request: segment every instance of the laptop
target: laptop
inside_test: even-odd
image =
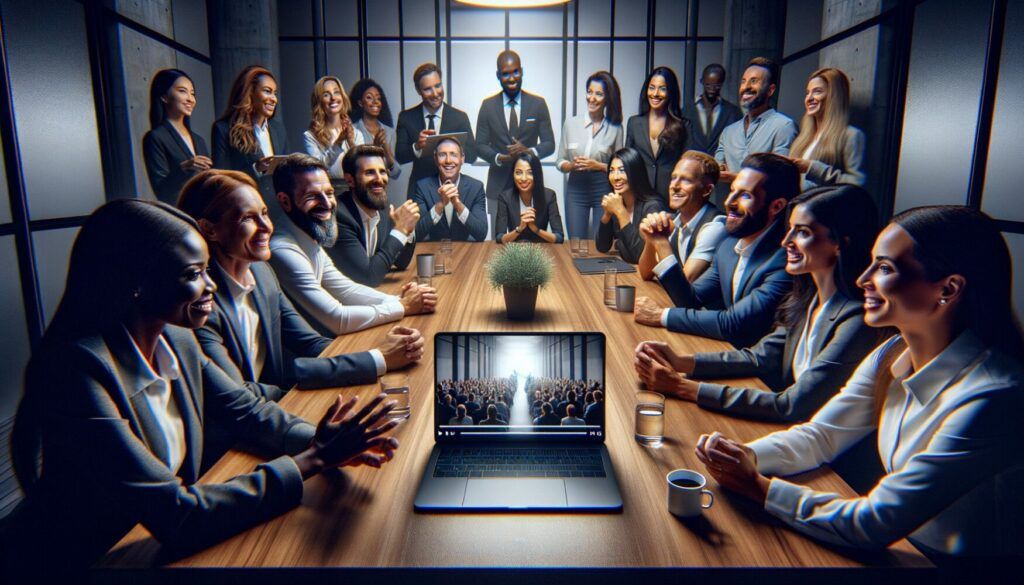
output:
[[[609,269],[615,269],[617,273],[631,273],[636,272],[636,268],[617,257],[611,256],[596,256],[598,257],[580,258],[573,259],[573,264],[580,274],[585,275],[602,274]]]
[[[434,446],[413,504],[416,511],[621,511],[623,503],[605,443],[605,336],[601,333],[442,333],[435,334]]]

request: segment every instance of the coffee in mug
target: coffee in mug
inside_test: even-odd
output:
[[[669,472],[666,477],[668,488],[668,509],[672,514],[682,517],[692,517],[699,516],[703,510],[712,506],[714,502],[714,497],[713,493],[705,489],[706,479],[703,475],[695,471],[684,469],[679,469]],[[703,501],[706,494],[710,500],[705,506]]]

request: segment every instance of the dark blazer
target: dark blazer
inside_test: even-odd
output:
[[[667,202],[668,198],[668,190],[672,171],[682,154],[690,148],[693,134],[692,128],[688,119],[682,117],[682,123],[685,129],[685,138],[682,149],[672,148],[661,145],[657,157],[652,153],[649,137],[649,122],[646,115],[634,115],[627,120],[625,147],[629,147],[638,151],[644,161],[650,183],[659,196]]]
[[[538,158],[542,159],[555,151],[555,140],[551,124],[549,111],[544,98],[523,91],[519,94],[521,103],[517,106],[518,130],[515,136],[510,135],[504,111],[504,91],[483,100],[479,111],[477,125],[477,155],[490,165],[486,186],[486,195],[488,199],[495,199],[504,191],[513,187],[512,175],[513,164],[507,163],[503,166],[496,166],[495,159],[498,154],[507,154],[507,148],[515,138],[527,147],[536,149]]]
[[[339,197],[337,206],[338,238],[334,246],[325,250],[342,273],[358,283],[373,287],[378,286],[393,266],[402,271],[407,267],[415,251],[415,241],[404,245],[390,234],[393,224],[389,214],[386,210],[381,210],[377,233],[376,249],[368,258],[366,246],[364,226],[352,192],[346,192]]]
[[[677,306],[668,310],[668,330],[728,341],[737,347],[749,347],[771,330],[777,306],[792,287],[791,278],[785,271],[785,250],[779,246],[785,227],[784,222],[778,218],[753,251],[739,286],[738,300],[734,303],[732,299],[732,279],[739,259],[734,249],[738,239],[728,236],[718,246],[711,266],[691,285],[680,270],[669,271],[659,280]]]
[[[419,138],[419,133],[427,127],[422,113],[422,103],[401,112],[397,118],[395,156],[399,163],[414,163],[408,185],[413,186],[425,177],[438,174],[436,164],[432,156],[417,158],[412,148]],[[445,102],[442,112],[443,114],[438,134],[468,132],[468,140],[462,145],[465,157],[464,164],[469,165],[476,161],[477,151],[473,131],[467,114]]]
[[[143,139],[143,154],[148,177],[153,191],[159,200],[172,205],[176,204],[181,188],[196,173],[182,171],[180,166],[183,162],[197,155],[210,156],[204,139],[194,132],[189,131],[195,151],[194,156],[187,144],[167,119],[162,124],[146,133]]]
[[[234,300],[227,285],[228,276],[215,260],[210,260],[210,276],[217,285],[214,309],[204,326],[195,332],[204,353],[234,379],[254,383],[248,387],[257,391],[258,397],[277,401],[296,383],[302,390],[373,383],[377,378],[376,364],[369,351],[326,358],[317,357],[333,341],[317,333],[295,309],[283,292],[271,268],[265,262],[253,263],[250,268],[255,281],[255,289],[250,293],[253,305],[260,318],[260,329],[266,354],[259,380],[255,377],[252,362],[236,314]]]
[[[477,242],[486,240],[488,230],[484,186],[480,181],[466,175],[460,175],[458,186],[459,195],[462,202],[470,211],[465,224],[453,217],[451,226],[443,212],[439,222],[434,224],[429,211],[440,201],[437,191],[439,187],[439,178],[435,167],[434,173],[424,177],[414,184],[410,198],[419,205],[421,217],[416,227],[416,241],[438,241],[444,239],[450,239],[454,241],[467,241],[471,238]]]
[[[721,108],[709,135],[704,133],[699,119],[700,113],[695,103],[689,103],[682,113],[689,120],[692,131],[692,138],[690,148],[701,151],[713,156],[717,149],[719,138],[723,129],[727,126],[741,119],[744,115],[738,106],[720,97]]]
[[[262,152],[244,153],[232,146],[229,138],[230,124],[229,120],[220,120],[214,123],[212,131],[213,163],[215,168],[245,172],[254,178],[258,178],[252,166],[265,156]],[[287,134],[283,122],[277,117],[269,119],[268,126],[270,137],[275,155],[285,155],[290,154],[287,138]]]
[[[711,353],[696,353],[693,379],[759,377],[771,386],[771,391],[704,382],[700,383],[697,403],[703,407],[738,416],[788,422],[806,421],[841,389],[859,364],[876,346],[881,339],[878,329],[871,328],[863,322],[863,304],[836,291],[821,324],[822,329],[815,345],[809,348],[814,358],[798,380],[794,380],[792,367],[798,343],[806,322],[806,315],[792,330],[781,325],[748,349]]]
[[[555,243],[562,243],[564,239],[563,226],[558,207],[556,195],[553,190],[545,188],[543,197],[538,197],[535,193],[533,203],[536,215],[536,224],[539,229],[551,231],[556,237]],[[495,235],[495,239],[499,244],[503,235],[514,230],[520,223],[519,196],[517,190],[508,190],[500,194],[498,201]],[[530,229],[525,229],[520,235],[517,241],[547,243]]]
[[[296,464],[284,456],[259,465],[254,471],[218,484],[198,484],[204,448],[204,430],[212,424],[226,428],[250,446],[275,455],[299,453],[309,445],[315,427],[240,387],[203,353],[191,330],[168,326],[163,334],[178,361],[182,375],[170,385],[184,425],[186,453],[177,474],[165,465],[167,450],[148,405],[131,338],[119,324],[105,334],[87,337],[50,350],[44,358],[54,367],[37,367],[34,387],[48,392],[42,425],[44,451],[42,473],[37,487],[8,518],[4,535],[14,537],[0,546],[0,558],[21,565],[59,562],[65,568],[87,568],[139,522],[164,546],[200,549],[284,512],[299,504],[304,490]]]
[[[665,202],[660,198],[653,198],[641,203],[635,203],[631,222],[624,228],[620,229],[618,220],[614,215],[608,223],[599,223],[598,230],[595,240],[595,247],[599,252],[608,253],[614,240],[618,241],[617,248],[623,260],[632,264],[637,263],[643,250],[644,242],[638,230],[639,224],[648,214],[668,210]]]

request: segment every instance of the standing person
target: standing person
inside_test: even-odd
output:
[[[555,191],[544,187],[542,169],[539,159],[529,152],[524,152],[517,156],[513,169],[515,188],[502,193],[498,201],[497,230],[495,239],[499,244],[517,241],[561,243],[565,240]]]
[[[321,161],[328,169],[328,175],[338,183],[343,182],[344,174],[341,165],[342,158],[347,151],[356,146],[364,143],[364,135],[354,128],[350,116],[351,104],[340,79],[332,76],[326,76],[319,79],[314,86],[311,96],[311,120],[309,128],[304,133],[304,149],[307,154]]]
[[[762,57],[756,57],[750,60],[741,80],[739,88],[740,106],[745,115],[742,119],[726,127],[721,134],[715,156],[722,170],[720,181],[731,184],[746,157],[753,153],[769,152],[788,157],[792,142],[797,135],[796,125],[791,119],[771,108],[771,98],[777,92],[780,78],[780,67],[772,60]]]
[[[151,128],[143,137],[143,154],[148,177],[155,196],[163,202],[173,204],[186,181],[197,173],[211,168],[213,163],[204,139],[191,130],[190,118],[196,105],[196,98],[193,80],[184,72],[177,69],[165,69],[156,73],[151,83],[149,115]]]
[[[413,75],[414,85],[422,103],[401,112],[398,117],[396,132],[395,154],[398,162],[403,164],[413,162],[413,167],[409,182],[411,192],[417,183],[425,177],[432,176],[437,170],[434,163],[434,157],[428,154],[424,156],[423,149],[428,136],[436,134],[466,133],[467,137],[461,144],[464,154],[464,164],[471,164],[477,159],[477,154],[473,131],[467,114],[444,101],[445,96],[441,70],[435,63],[424,63],[417,67]]]
[[[803,174],[803,188],[808,189],[821,185],[844,184],[863,185],[866,179],[862,167],[865,145],[864,133],[849,124],[850,87],[848,78],[840,69],[826,68],[815,71],[809,78],[805,99],[805,114],[802,119],[800,133],[794,141],[791,151],[791,158]]]
[[[413,186],[410,199],[419,206],[420,218],[416,227],[416,240],[421,241],[439,241],[445,239],[460,241],[485,241],[487,234],[486,198],[483,183],[460,172],[464,162],[464,152],[461,144],[457,138],[451,136],[440,139],[435,149],[436,174],[424,177]]]
[[[884,548],[904,537],[939,562],[955,556],[1019,555],[1024,548],[1024,510],[1019,499],[1024,482],[1024,431],[1018,414],[1024,409],[1024,340],[1011,304],[1012,265],[1009,250],[996,222],[981,212],[958,206],[936,206],[911,209],[895,216],[875,241],[871,264],[857,281],[864,292],[865,323],[873,327],[895,327],[899,332],[863,360],[842,389],[807,422],[743,445],[717,432],[699,437],[696,454],[721,486],[749,498],[787,525],[813,538],[847,547]],[[780,478],[828,464],[876,428],[878,452],[886,473],[867,495],[851,498],[818,491]]]
[[[382,87],[373,78],[365,78],[357,81],[350,90],[351,116],[355,130],[362,134],[362,143],[376,145],[384,150],[386,167],[391,178],[397,178],[401,173],[401,168],[395,157],[396,136],[392,114]]]
[[[488,213],[492,215],[492,233],[496,233],[497,197],[503,192],[513,187],[513,162],[518,155],[529,150],[540,160],[554,152],[555,142],[548,108],[543,97],[521,91],[523,72],[519,55],[509,49],[498,54],[496,75],[502,87],[502,92],[487,98],[481,103],[477,124],[477,153],[489,166],[486,187]]]
[[[565,198],[567,227],[570,237],[589,239],[595,238],[601,215],[601,199],[608,191],[607,170],[612,154],[624,146],[620,89],[614,77],[606,71],[599,71],[589,76],[585,84],[587,113],[566,120],[563,126],[558,153],[557,168],[568,176]]]
[[[695,102],[686,106],[683,114],[690,120],[693,131],[691,138],[691,148],[715,156],[720,136],[725,127],[741,119],[744,115],[738,106],[721,97],[721,90],[726,78],[726,71],[722,65],[713,63],[704,68],[700,80],[702,92]]]
[[[235,170],[247,173],[258,181],[265,176],[270,167],[269,157],[276,155],[287,155],[289,151],[284,123],[275,118],[278,102],[278,85],[270,71],[260,66],[248,66],[236,77],[229,94],[228,104],[223,114],[213,125],[213,159],[214,167],[227,170]],[[267,192],[261,191],[266,199]],[[269,179],[263,182],[269,184]]]
[[[689,121],[681,113],[680,91],[677,77],[674,71],[667,67],[657,67],[647,76],[639,98],[639,113],[628,120],[625,146],[636,150],[642,157],[652,187],[662,201],[667,201],[671,172],[683,152],[687,150],[692,132]]]
[[[603,211],[594,245],[599,252],[608,253],[614,243],[622,259],[633,264],[637,264],[645,244],[639,233],[639,226],[642,220],[649,215],[666,209],[664,203],[651,188],[641,155],[636,150],[627,147],[615,152],[609,164],[608,181],[613,191],[602,198]]]

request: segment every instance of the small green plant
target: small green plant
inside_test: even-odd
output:
[[[486,264],[488,279],[492,287],[496,289],[501,287],[522,288],[544,287],[551,279],[554,268],[553,260],[539,244],[513,242],[505,245],[493,255]]]

